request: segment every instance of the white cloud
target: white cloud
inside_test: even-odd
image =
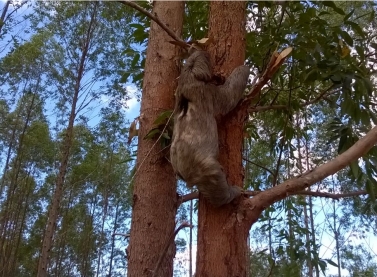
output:
[[[132,98],[126,101],[126,105],[129,111],[130,110],[131,110],[137,106],[139,106],[139,102],[137,101],[136,97],[132,97]]]

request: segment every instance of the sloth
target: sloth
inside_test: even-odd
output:
[[[196,185],[200,193],[215,207],[219,207],[230,202],[241,195],[242,191],[240,187],[229,185],[221,166],[217,159],[219,151],[217,125],[215,116],[220,114],[224,115],[234,109],[243,96],[248,81],[249,71],[249,66],[240,66],[234,69],[223,85],[216,86],[210,82],[212,78],[212,70],[208,53],[201,50],[195,50],[188,58],[181,71],[175,96],[174,126],[170,157],[173,168],[177,176],[186,182],[188,187]]]

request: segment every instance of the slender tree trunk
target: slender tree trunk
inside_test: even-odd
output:
[[[97,8],[97,4],[91,16],[91,20],[87,32],[78,67],[78,71],[75,84],[70,114],[68,124],[63,141],[62,156],[59,168],[59,172],[56,181],[55,191],[52,198],[52,202],[48,214],[47,224],[44,235],[41,253],[38,265],[38,277],[43,277],[47,276],[47,271],[52,244],[53,237],[56,229],[56,225],[58,218],[60,205],[63,195],[63,190],[66,173],[68,166],[68,162],[73,141],[73,133],[77,102],[79,97],[80,87],[84,72],[85,63],[89,49],[90,43],[95,25],[94,23],[96,19]]]
[[[114,257],[115,241],[115,234],[117,230],[117,226],[119,209],[119,204],[117,204],[115,208],[115,215],[113,227],[112,234],[113,234],[111,238],[111,247],[109,261],[109,267],[108,276],[111,277],[112,275],[112,265]]]
[[[12,262],[15,258],[14,254],[16,250],[14,244],[15,240],[13,239],[16,235],[18,225],[20,224],[18,220],[20,211],[22,213],[22,208],[16,203],[22,201],[23,194],[19,193],[22,182],[19,177],[22,170],[24,159],[23,157],[25,133],[29,127],[31,121],[32,113],[34,109],[35,94],[33,94],[29,104],[29,99],[25,98],[27,107],[26,108],[27,113],[25,118],[21,115],[23,111],[19,111],[20,114],[18,115],[16,120],[24,121],[21,132],[18,137],[18,143],[15,156],[12,163],[13,165],[10,172],[10,179],[6,197],[2,208],[4,214],[0,218],[0,249],[2,249],[9,255],[3,255],[2,260],[0,257],[0,265],[3,269],[1,272],[6,275],[12,275],[11,267],[13,267]],[[18,123],[16,123],[15,130]]]
[[[301,146],[301,142],[302,136],[298,134],[297,139],[297,144],[299,165],[299,174],[303,174],[305,170],[308,170],[308,159],[309,153],[304,144],[304,147]],[[305,244],[307,255],[307,263],[308,277],[313,277],[313,268],[311,254],[311,240],[309,231],[307,231],[305,235],[306,242]],[[301,197],[301,201],[306,203],[303,207],[304,215],[304,225],[306,230],[309,230],[309,212],[307,207],[307,203],[306,198]],[[296,125],[298,129],[300,128],[301,120],[300,121],[300,116],[297,116],[296,121]],[[305,151],[305,155],[306,168],[303,167],[304,159],[302,156],[302,147]]]
[[[146,57],[140,117],[140,126],[138,140],[137,168],[134,182],[133,205],[129,251],[129,257],[128,276],[151,276],[166,243],[169,237],[174,230],[177,205],[176,180],[171,166],[166,157],[166,152],[161,151],[160,144],[150,139],[143,139],[152,128],[153,122],[162,111],[172,109],[174,101],[174,93],[179,70],[177,58],[179,54],[178,48],[167,42],[171,39],[155,22],[151,22],[151,26]],[[180,37],[183,23],[184,1],[169,2],[153,1],[153,12],[175,32]],[[157,276],[166,277],[172,276],[174,251],[168,251]]]
[[[5,4],[0,18],[0,34],[1,36],[2,27],[4,26],[5,22],[5,17],[8,10],[9,6],[11,2],[12,1],[8,0]]]
[[[333,225],[332,227],[334,232],[334,236],[336,244],[335,246],[336,248],[336,252],[338,267],[338,277],[341,277],[341,267],[340,246],[340,239],[339,234],[340,228],[337,227],[337,217],[336,204],[335,200],[332,200],[333,212]],[[335,190],[335,182],[336,181],[332,180],[333,186],[334,192]]]
[[[193,228],[190,228],[189,233],[189,277],[192,277],[193,275],[192,268],[193,270],[192,261],[192,252],[193,234]],[[193,226],[193,200],[191,200],[190,203],[190,226]]]
[[[309,211],[310,221],[311,238],[313,243],[313,250],[314,254],[319,252],[316,245],[316,238],[314,222],[313,207],[312,197],[310,195],[308,198]],[[309,156],[310,150],[309,146],[309,142],[307,138],[305,138],[305,142],[306,162],[306,171],[308,171],[311,169],[310,165]],[[314,266],[315,270],[315,277],[319,277],[319,267],[317,262]],[[305,114],[304,121],[307,126],[308,123],[307,116],[306,112]],[[309,186],[308,190],[310,191],[311,189]]]
[[[199,211],[198,242],[196,276],[205,277],[215,277],[246,276],[248,251],[247,246],[247,240],[250,225],[237,223],[236,207],[232,204],[215,209],[200,196]],[[244,63],[245,55],[245,40],[246,2],[230,2],[214,1],[210,3],[209,28],[209,33],[208,37],[213,38],[216,43],[210,46],[209,50],[214,68],[215,73],[221,72],[229,75],[234,68]],[[224,118],[218,121],[220,153],[219,160],[224,169],[229,183],[235,185],[242,186],[243,182],[242,152],[243,138],[243,123],[246,115],[245,111],[234,110]]]

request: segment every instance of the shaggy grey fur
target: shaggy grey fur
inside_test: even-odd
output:
[[[219,151],[217,125],[215,118],[217,114],[225,114],[234,109],[242,97],[248,80],[249,72],[249,66],[238,66],[230,75],[223,85],[217,86],[209,83],[212,77],[212,72],[208,52],[197,50],[190,55],[182,69],[176,93],[173,139],[170,152],[171,162],[177,175],[186,182],[189,187],[196,185],[199,191],[216,207],[229,203],[241,195],[241,187],[232,186],[227,183],[226,177],[217,159]]]

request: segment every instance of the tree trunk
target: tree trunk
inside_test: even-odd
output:
[[[214,208],[200,196],[199,207],[198,246],[196,276],[204,277],[217,276],[215,277],[246,276],[246,266],[248,253],[247,240],[250,225],[246,224],[237,224],[235,205],[230,204],[217,209]],[[226,2],[214,1],[210,3],[209,28],[209,37],[214,39],[215,43],[209,49],[215,74],[221,73],[228,76],[234,68],[244,63],[245,55],[245,40],[246,2]],[[220,149],[219,160],[230,184],[242,186],[243,182],[242,152],[243,138],[243,123],[247,112],[236,108],[224,118],[218,120],[219,143]]]
[[[5,22],[5,17],[7,13],[9,6],[11,2],[10,0],[6,2],[3,9],[0,19],[0,34],[1,36],[2,27],[4,26]]]
[[[95,7],[91,16],[91,20],[87,30],[78,68],[78,70],[75,82],[74,91],[68,124],[63,141],[62,156],[59,168],[59,172],[56,181],[56,185],[48,215],[47,224],[44,235],[43,240],[41,253],[38,265],[38,277],[43,277],[47,276],[47,272],[54,233],[55,233],[60,207],[60,203],[63,196],[63,188],[70,155],[70,151],[72,146],[74,131],[73,133],[75,117],[77,113],[76,108],[79,97],[81,83],[84,73],[85,65],[95,25],[97,10]]]
[[[128,276],[151,276],[167,241],[174,230],[177,205],[176,182],[172,167],[166,157],[166,151],[162,151],[159,143],[149,139],[143,139],[148,132],[152,129],[154,120],[164,111],[172,108],[174,101],[174,93],[179,70],[177,58],[179,53],[178,48],[167,42],[171,39],[155,22],[151,22],[146,59],[140,117],[139,124],[137,165],[135,174],[133,198],[133,206],[130,241],[128,256],[129,261],[128,268]],[[174,2],[166,2],[154,1],[153,12],[180,37],[183,23],[184,2],[180,1]],[[157,276],[169,277],[173,274],[173,258],[176,251],[168,251],[167,255],[163,261]]]

